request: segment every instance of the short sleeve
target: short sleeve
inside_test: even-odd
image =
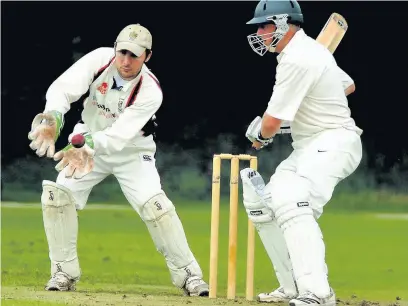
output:
[[[299,107],[311,88],[315,84],[316,76],[316,70],[310,67],[301,66],[295,63],[287,62],[278,65],[276,73],[276,80],[272,96],[268,104],[266,113],[271,116],[283,120],[293,121]]]

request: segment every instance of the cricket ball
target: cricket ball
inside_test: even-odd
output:
[[[81,134],[77,134],[73,136],[71,140],[72,145],[76,148],[82,148],[85,143],[85,137]]]

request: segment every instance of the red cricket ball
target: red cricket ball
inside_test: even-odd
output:
[[[73,136],[71,140],[72,145],[76,148],[82,148],[85,143],[85,137],[81,134],[77,134]]]

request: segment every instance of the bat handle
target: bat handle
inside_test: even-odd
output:
[[[254,141],[252,144],[252,148],[256,150],[260,150],[262,146],[263,145],[259,142],[258,141]]]

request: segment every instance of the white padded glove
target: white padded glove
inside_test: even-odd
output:
[[[262,122],[262,118],[258,115],[251,123],[248,128],[245,135],[254,145],[258,149],[262,148],[273,142],[273,137],[266,139],[262,138],[260,134],[261,130]]]

